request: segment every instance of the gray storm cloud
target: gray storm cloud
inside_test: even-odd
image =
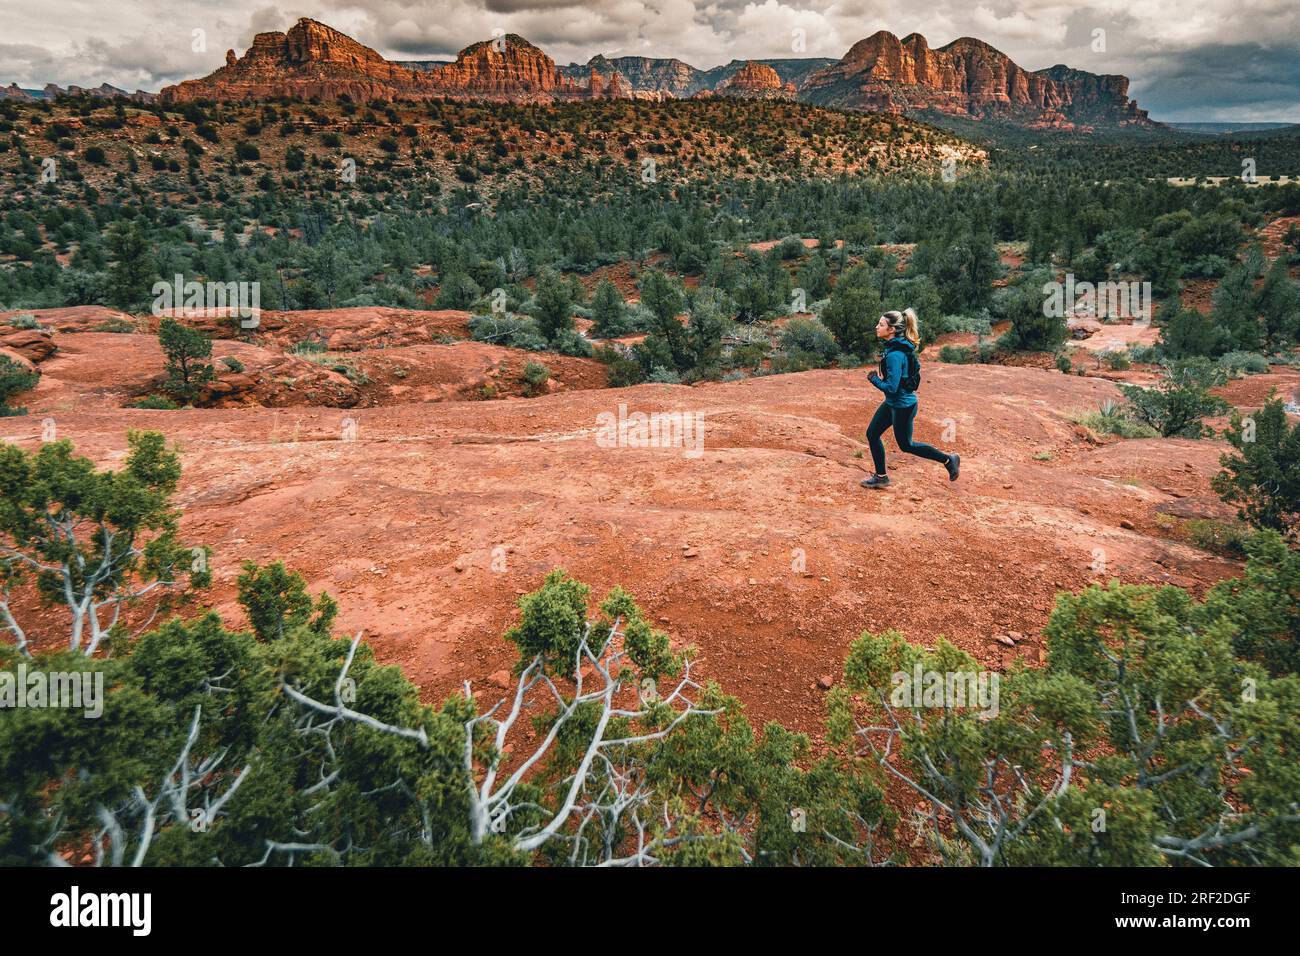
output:
[[[52,82],[154,89],[219,67],[228,47],[242,53],[256,32],[285,28],[300,16],[314,16],[394,58],[444,58],[499,29],[521,34],[545,49],[558,63],[583,62],[594,54],[675,56],[704,69],[736,58],[842,55],[855,41],[883,28],[901,35],[920,31],[936,47],[965,34],[985,40],[1031,70],[1061,63],[1098,73],[1121,73],[1131,77],[1133,93],[1154,118],[1170,120],[1300,120],[1300,6],[1289,0],[1150,0],[1095,0],[1085,6],[1054,0],[949,0],[920,4],[910,0],[441,0],[321,0],[314,4],[279,7],[262,0],[229,0],[217,6],[208,0],[51,0],[7,9],[4,41],[0,43],[0,85],[40,86]],[[796,30],[803,41],[803,54],[791,51]]]

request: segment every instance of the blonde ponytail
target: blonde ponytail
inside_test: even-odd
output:
[[[914,346],[919,346],[920,341],[918,316],[913,309],[909,307],[903,312],[904,320],[904,333]]]
[[[918,316],[912,308],[908,308],[902,312],[892,311],[884,313],[884,317],[896,336],[900,335],[906,338],[915,346],[919,346],[920,341]]]

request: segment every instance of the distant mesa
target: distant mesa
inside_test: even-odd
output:
[[[704,95],[759,99],[791,99],[839,109],[915,114],[934,112],[978,120],[993,117],[1034,128],[1087,129],[1099,126],[1155,126],[1129,97],[1126,76],[1094,74],[1060,65],[1031,73],[983,41],[965,37],[933,50],[919,33],[902,38],[883,30],[857,43],[839,60],[808,58],[737,61],[705,71],[674,58],[593,56],[587,63],[560,67],[539,48],[514,33],[462,49],[455,60],[392,61],[325,24],[303,17],[287,32],[259,33],[242,57],[229,50],[225,65],[208,76],[165,88],[158,96],[166,103],[200,100],[243,101],[282,96],[328,100],[447,99],[539,104],[596,99],[681,99]]]
[[[975,38],[961,38],[943,47],[931,49],[923,36],[913,33],[901,40],[892,33],[883,30],[855,44],[838,63],[815,73],[802,88],[800,98],[817,105],[888,112],[913,113],[930,111],[978,119],[997,116],[1032,127],[1078,128],[1090,126],[1156,125],[1127,97],[1129,78],[1117,75],[1098,75],[1060,65],[1036,72],[1026,71],[998,50]]]
[[[559,68],[562,74],[580,83],[585,82],[590,75],[616,73],[626,85],[631,97],[652,100],[686,98],[702,88],[703,84],[699,78],[700,71],[678,59],[659,59],[643,57],[623,57],[611,58],[597,54],[584,65],[573,64]]]
[[[444,98],[527,103],[543,103],[591,96],[590,85],[584,86],[560,73],[547,55],[523,38],[513,34],[469,46],[453,62],[427,61],[394,62],[327,25],[303,17],[287,33],[271,32],[258,34],[242,58],[228,52],[225,66],[206,77],[164,88],[160,95],[164,102],[181,102],[199,99],[238,101],[283,96],[332,100],[347,96],[355,100]]]
[[[7,87],[0,88],[0,100],[34,101],[41,100],[51,100],[69,96],[111,99],[120,98],[136,102],[148,103],[156,100],[158,95],[140,90],[132,93],[105,83],[93,88],[85,88],[74,85],[64,87],[51,83],[40,90],[24,89],[12,84]]]
[[[751,64],[774,69],[782,84],[789,84],[796,94],[802,83],[815,71],[836,62],[829,58],[734,60],[725,65],[706,70],[701,70],[677,58],[611,57],[597,54],[584,65],[572,64],[559,68],[563,74],[584,84],[592,72],[616,72],[627,81],[632,99],[685,99],[718,92]],[[742,78],[739,87],[733,87],[732,95],[739,95],[751,81]]]
[[[751,61],[746,63],[735,73],[720,83],[714,91],[719,95],[729,96],[751,99],[793,99],[796,94],[796,87],[791,83],[784,82],[774,68],[765,64]]]

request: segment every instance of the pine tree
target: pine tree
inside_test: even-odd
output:
[[[663,273],[652,269],[643,280],[640,287],[641,301],[652,314],[654,321],[653,334],[666,344],[677,371],[690,367],[691,359],[687,346],[685,330],[678,317],[685,307],[684,296],[679,286]]]
[[[1253,289],[1254,281],[1247,266],[1239,265],[1230,269],[1215,289],[1211,297],[1212,313],[1215,324],[1229,332],[1233,340],[1233,350],[1256,351],[1261,345],[1261,332]]]
[[[127,312],[136,309],[146,301],[156,275],[148,254],[149,246],[135,223],[119,222],[108,233],[108,248],[114,261],[109,271],[108,291],[110,302]]]
[[[605,337],[613,337],[623,334],[627,330],[625,302],[617,287],[608,279],[602,279],[592,296],[591,313],[595,335]]]
[[[833,290],[830,301],[821,316],[822,323],[829,329],[842,350],[846,353],[865,358],[874,354],[877,347],[875,328],[882,310],[880,298],[876,290],[876,279],[869,266],[857,266],[844,273]]]
[[[1269,350],[1290,346],[1300,338],[1300,290],[1290,277],[1285,256],[1279,256],[1267,274],[1265,281],[1256,298],[1256,309],[1262,317],[1265,344]]]
[[[560,334],[574,329],[572,290],[567,282],[551,270],[546,270],[539,279],[536,296],[536,317],[539,329],[548,342],[553,342]]]
[[[1160,344],[1163,353],[1171,358],[1178,359],[1192,358],[1197,356],[1218,357],[1231,350],[1234,346],[1230,331],[1218,325],[1212,317],[1192,308],[1181,308],[1176,299],[1170,299],[1161,310]]]

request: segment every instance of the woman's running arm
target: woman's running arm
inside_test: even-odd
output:
[[[900,350],[892,350],[886,354],[885,363],[887,378],[883,381],[878,376],[873,374],[869,379],[873,385],[882,391],[888,399],[896,399],[900,393],[902,380],[907,360],[905,355]]]

